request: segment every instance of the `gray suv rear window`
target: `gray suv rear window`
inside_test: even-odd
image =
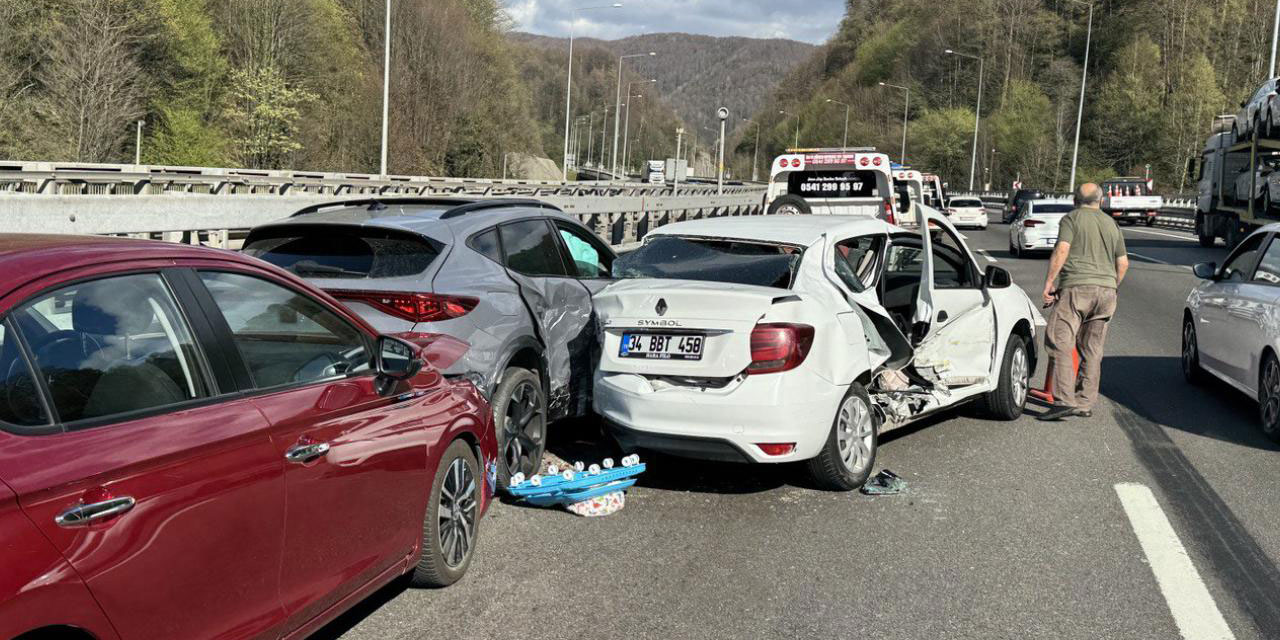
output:
[[[421,274],[439,257],[441,248],[434,242],[416,234],[360,227],[289,225],[252,234],[246,241],[243,252],[289,270],[301,277],[347,279],[372,279],[406,277]]]
[[[726,240],[710,240],[673,237],[655,237],[637,250],[619,257],[614,264],[614,276],[623,279],[654,278],[693,280],[754,285],[789,289],[792,285],[804,251],[798,247]]]

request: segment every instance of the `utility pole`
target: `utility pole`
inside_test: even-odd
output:
[[[137,126],[135,149],[135,165],[141,165],[141,153],[142,133],[142,129],[144,125],[144,120],[138,120],[136,124]]]
[[[723,195],[723,187],[725,168],[725,144],[726,122],[729,116],[729,110],[725,107],[720,107],[717,111],[717,115],[720,121],[720,131],[718,161],[717,184],[717,195]]]
[[[674,182],[672,196],[676,195],[678,192],[679,181],[680,177],[679,162],[681,159],[681,148],[684,129],[681,127],[676,129],[677,137],[677,143],[673,163],[672,161],[673,178]]]
[[[622,7],[622,3],[615,3],[611,5],[580,7],[571,10],[567,79],[566,88],[566,99],[564,145],[564,152],[562,160],[562,181],[567,182],[567,172],[570,155],[569,150],[571,118],[571,108],[572,72],[573,66],[573,49],[577,14],[584,11]]]
[[[954,51],[946,48],[945,53],[951,55],[955,55],[972,59],[979,61],[979,69],[977,102],[975,114],[975,128],[971,161],[971,165],[969,187],[969,191],[973,192],[976,170],[976,156],[979,130],[980,124],[981,104],[983,84],[984,59],[980,57]]]
[[[382,118],[380,175],[384,177],[388,175],[388,143],[389,93],[391,26],[391,0],[387,0],[385,12],[384,57],[384,72]]]
[[[1079,0],[1071,0],[1079,4],[1086,4],[1089,8],[1089,13],[1085,55],[1083,68],[1074,144],[1072,164],[1070,175],[1069,189],[1074,192],[1076,188],[1076,178],[1080,136],[1087,79],[1089,58],[1091,43],[1091,34],[1093,10],[1093,4],[1083,2]],[[1273,46],[1272,65],[1274,70],[1274,48]],[[1280,0],[1278,0],[1278,6],[1280,6]]]
[[[612,155],[612,169],[611,174],[616,180],[618,164],[619,130],[619,116],[622,105],[621,101],[622,87],[622,72],[623,60],[628,58],[648,56],[656,56],[656,52],[647,52],[649,53],[631,54],[620,56],[618,61],[617,84],[615,106],[614,137]]]

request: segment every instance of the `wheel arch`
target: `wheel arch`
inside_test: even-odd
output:
[[[31,630],[18,636],[13,640],[96,640],[97,636],[81,628],[68,625],[51,625]]]
[[[1017,335],[1022,338],[1026,347],[1029,361],[1028,364],[1030,370],[1034,375],[1038,361],[1038,351],[1036,345],[1034,330],[1030,321],[1026,318],[1022,318],[1017,321],[1011,331],[1011,335]]]
[[[530,336],[522,336],[511,343],[507,349],[507,355],[499,360],[499,364],[492,377],[492,389],[495,393],[507,369],[514,367],[525,368],[536,372],[539,376],[543,389],[544,395],[549,394],[548,364],[545,351],[541,344]]]

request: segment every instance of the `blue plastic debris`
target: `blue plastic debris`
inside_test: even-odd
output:
[[[611,459],[604,459],[603,467],[593,464],[589,469],[579,463],[570,468],[562,470],[554,466],[550,466],[546,475],[536,475],[527,479],[518,474],[512,477],[508,491],[511,495],[536,506],[571,505],[609,494],[626,490],[635,484],[637,475],[645,471],[646,465],[639,461],[639,456],[634,454],[623,458],[623,466],[615,468]]]

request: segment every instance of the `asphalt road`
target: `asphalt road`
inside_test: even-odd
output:
[[[885,436],[877,464],[908,479],[908,493],[881,497],[812,491],[795,469],[703,463],[655,457],[621,513],[594,521],[559,512],[498,503],[482,523],[479,552],[463,582],[439,592],[389,586],[320,633],[319,638],[471,638],[670,637],[1013,638],[1280,638],[1280,525],[1280,492],[1273,490],[1277,449],[1257,431],[1256,405],[1221,385],[1193,388],[1181,378],[1178,356],[1182,304],[1195,281],[1190,264],[1224,258],[1225,248],[1202,249],[1186,234],[1169,230],[1125,229],[1133,263],[1111,331],[1102,381],[1103,400],[1092,419],[1040,424],[1029,415],[1010,423],[984,421],[961,411]],[[984,262],[999,262],[1034,298],[1042,287],[1045,258],[1015,260],[1008,254],[1007,226],[994,223],[988,230],[964,232]],[[571,459],[593,443],[593,424],[560,425],[552,449]],[[1159,506],[1142,505],[1143,486]]]

